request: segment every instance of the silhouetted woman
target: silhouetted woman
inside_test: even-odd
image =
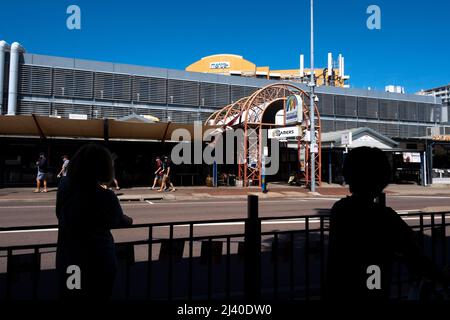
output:
[[[437,280],[445,281],[443,276],[423,254],[416,242],[413,231],[392,208],[386,207],[374,201],[390,182],[391,170],[388,160],[384,153],[377,148],[361,147],[351,150],[345,159],[343,172],[345,180],[349,187],[352,195],[336,202],[331,210],[326,292],[329,299],[348,300],[366,299],[385,300],[389,298],[391,281],[391,271],[395,255],[400,256],[413,274]],[[376,272],[371,266],[378,266],[380,273]],[[377,282],[376,273],[380,276]]]
[[[56,213],[59,225],[56,264],[61,298],[68,298],[108,299],[111,295],[115,277],[117,265],[114,240],[109,229],[133,224],[131,219],[123,214],[118,198],[112,191],[100,186],[110,183],[113,177],[113,163],[110,152],[104,147],[94,144],[89,144],[80,148],[71,161],[68,168],[67,176],[63,178],[58,189],[56,207]],[[66,283],[67,279],[70,275],[66,273],[69,265],[77,265],[81,271],[81,289],[68,290]]]

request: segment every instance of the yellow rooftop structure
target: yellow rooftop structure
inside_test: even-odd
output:
[[[304,68],[304,56],[300,54],[299,67],[295,69],[272,70],[269,66],[259,66],[239,55],[233,54],[216,54],[204,57],[186,67],[185,71],[208,73],[219,74],[233,76],[238,76],[260,78],[275,80],[287,80],[299,82],[308,82],[310,75],[310,69]],[[347,82],[350,77],[344,73],[344,57],[340,54],[336,63],[333,61],[332,54],[328,53],[328,64],[326,68],[317,68],[314,72],[318,86],[323,85],[342,87],[347,87]]]

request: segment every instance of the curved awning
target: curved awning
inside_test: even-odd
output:
[[[166,123],[161,122],[149,123],[143,122],[121,121],[109,119],[76,120],[33,115],[4,116],[0,116],[0,135],[4,136],[19,137],[63,138],[109,139],[112,140],[142,140],[165,141],[172,141],[172,134],[178,130],[183,130],[183,132],[177,131],[187,138],[182,140],[194,140],[194,124]],[[198,125],[202,132],[206,130],[215,128],[215,126],[210,126],[199,124]]]

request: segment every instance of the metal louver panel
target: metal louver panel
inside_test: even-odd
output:
[[[95,93],[94,95],[96,99],[105,100],[112,100],[131,101],[131,76],[127,75],[119,74],[103,73],[97,72],[99,73],[95,73]]]
[[[379,132],[379,124],[374,122],[358,122],[357,125],[357,127],[367,127],[376,131]]]
[[[95,73],[95,90],[94,95],[95,99],[113,100],[113,74],[105,73],[97,73],[99,72]]]
[[[357,122],[355,121],[347,121],[346,124],[346,129],[350,129],[357,128]]]
[[[335,121],[335,130],[338,131],[345,130],[346,128],[346,121]]]
[[[333,95],[327,94],[322,94],[320,98],[319,96],[319,105],[321,105],[321,115],[334,115],[334,100]]]
[[[399,135],[399,125],[397,124],[379,124],[379,131],[380,133],[389,137],[398,137]]]
[[[228,105],[230,102],[230,86],[225,84],[205,83],[201,83],[200,88],[200,106],[205,107],[203,106],[210,107],[222,107]]]
[[[324,132],[330,132],[335,131],[335,127],[334,122],[333,120],[321,120],[321,131]]]
[[[245,92],[245,96],[249,96],[255,92],[260,88],[256,87],[250,87],[246,86],[244,92]]]
[[[78,70],[74,70],[73,74],[74,82],[74,97],[80,98],[91,99],[92,99],[93,95],[93,85],[94,73],[89,71]]]
[[[133,113],[133,109],[131,108],[126,107],[106,106],[93,106],[92,117],[94,118],[101,119],[105,118],[118,119],[129,115]]]
[[[199,106],[199,83],[194,81],[189,81],[173,79],[168,79],[168,104],[182,105]]]
[[[389,120],[396,120],[398,117],[398,110],[397,101],[389,100],[380,100],[379,103],[379,111],[380,119]]]
[[[74,87],[73,70],[69,69],[54,69],[54,74],[53,91],[55,96],[60,97],[74,97]]]
[[[167,112],[168,121],[170,120],[171,122],[178,123],[192,123],[199,120],[199,113],[197,112],[176,111],[175,111],[169,110]]]
[[[114,74],[113,77],[114,78],[113,83],[113,99],[116,100],[131,101],[131,76],[127,75],[119,74]]]
[[[346,96],[345,99],[345,115],[349,117],[356,117],[357,115],[357,97],[351,96]]]
[[[200,112],[199,119],[201,122],[205,122],[208,119],[211,114],[212,113],[206,112]]]
[[[52,116],[60,116],[63,118],[69,118],[69,115],[72,114],[82,115],[86,115],[88,119],[92,119],[91,118],[92,107],[89,105],[67,104],[61,103],[53,103],[51,111]]]
[[[368,98],[367,101],[367,118],[371,118],[376,119],[379,117],[379,103],[378,99]]]
[[[52,69],[48,67],[37,66],[27,65],[23,64],[25,65],[21,65],[19,81],[18,90],[21,95],[30,95],[47,96],[51,96],[52,92]]]
[[[409,136],[408,131],[408,126],[406,125],[399,125],[399,133],[400,137],[405,138]]]
[[[345,110],[345,96],[337,95],[335,96],[334,97],[334,114],[337,116],[344,116],[346,115]]]
[[[33,114],[45,116],[49,116],[50,114],[50,103],[45,102],[23,101],[19,101],[18,104],[18,115],[29,115]]]
[[[137,76],[133,76],[133,92],[132,97],[133,101],[138,102],[149,103],[166,104],[166,79],[160,78],[156,78]]]
[[[231,99],[230,103],[233,103],[246,96],[245,93],[245,88],[246,87],[242,86],[231,85],[230,88],[231,95]]]

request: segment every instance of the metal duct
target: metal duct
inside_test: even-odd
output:
[[[23,47],[17,42],[15,42],[11,45],[10,60],[9,80],[8,101],[8,111],[7,115],[16,115],[17,111],[17,91],[18,85],[19,67],[19,63],[20,53],[24,51]]]
[[[5,54],[6,52],[9,48],[9,46],[5,41],[1,40],[0,43],[0,114],[2,113],[3,107],[3,92],[4,88],[5,68]]]

